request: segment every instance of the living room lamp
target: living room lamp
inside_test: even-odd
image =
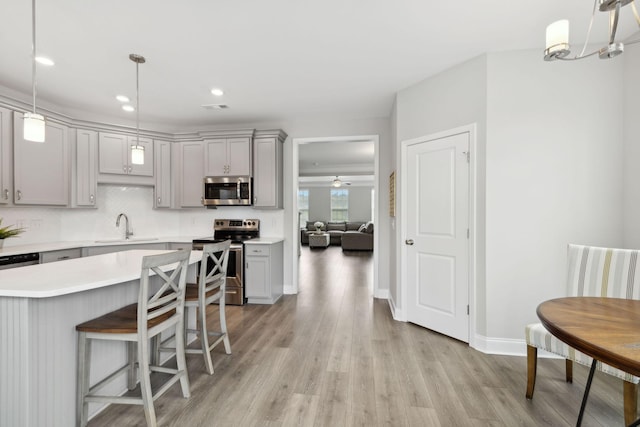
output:
[[[23,116],[23,138],[28,141],[37,142],[45,142],[45,124],[44,117],[41,115],[36,113],[36,1],[32,0],[32,98],[32,112],[25,112]]]
[[[598,54],[601,59],[607,59],[615,57],[623,53],[624,49],[624,44],[615,40],[621,8],[626,5],[630,4],[637,24],[640,26],[640,17],[635,5],[634,0],[594,0],[594,5],[585,43],[580,54],[573,57],[568,57],[571,52],[569,42],[569,20],[564,20],[556,21],[548,26],[546,30],[546,47],[544,53],[544,61],[565,60],[576,60],[586,58]],[[585,54],[597,9],[602,12],[609,12],[609,39],[607,45],[590,53]],[[627,44],[632,44],[640,42],[640,40],[628,41]]]
[[[144,147],[140,145],[139,140],[139,64],[142,64],[146,62],[145,58],[143,56],[136,54],[130,54],[129,59],[136,63],[136,144],[131,146],[131,163],[137,165],[144,165]]]

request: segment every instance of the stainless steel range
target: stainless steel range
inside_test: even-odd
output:
[[[214,222],[214,233],[213,237],[207,237],[193,240],[192,247],[195,250],[202,250],[204,244],[228,240],[232,240],[227,269],[226,296],[225,303],[233,305],[243,305],[246,300],[245,296],[243,266],[244,268],[244,247],[243,242],[252,239],[259,238],[260,221],[257,219],[216,219]]]

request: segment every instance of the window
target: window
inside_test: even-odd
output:
[[[347,189],[331,189],[331,221],[348,221],[349,199],[349,193]]]
[[[298,203],[300,226],[303,227],[309,219],[309,189],[298,189]]]

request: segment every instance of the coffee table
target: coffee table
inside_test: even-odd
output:
[[[580,427],[597,360],[636,376],[640,376],[640,300],[588,297],[567,297],[546,301],[538,306],[537,313],[544,327],[552,334],[570,346],[594,359],[590,370],[577,423]],[[630,425],[640,426],[640,419]]]
[[[312,248],[318,247],[325,248],[329,246],[330,240],[330,234],[321,232],[321,233],[315,232],[309,235],[309,247]]]

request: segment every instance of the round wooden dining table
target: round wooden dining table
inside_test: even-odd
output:
[[[577,425],[581,424],[583,414],[596,365],[598,361],[640,377],[640,300],[597,297],[567,297],[545,301],[538,306],[537,313],[544,327],[553,335],[570,346],[594,359],[587,382]],[[640,425],[639,420],[632,424],[632,426]]]

